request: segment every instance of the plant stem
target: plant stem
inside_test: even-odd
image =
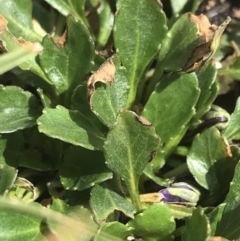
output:
[[[182,156],[187,156],[189,152],[189,148],[184,146],[177,146],[175,150],[174,149],[174,154]]]
[[[126,105],[126,109],[131,109],[134,104],[137,90],[137,88],[138,87],[134,86],[134,82],[132,81],[133,83],[130,82],[130,87],[128,95],[128,97]]]
[[[168,172],[163,175],[164,178],[170,178],[175,177],[189,170],[188,169],[188,168],[186,163],[183,164],[172,170]]]
[[[120,176],[115,173],[113,173],[113,181],[116,189],[120,192],[124,194],[125,194],[125,192],[122,185]]]
[[[158,62],[158,65],[157,63],[156,69],[152,77],[148,86],[147,85],[146,92],[144,98],[144,103],[146,103],[154,89],[155,89],[156,84],[159,82],[162,76],[164,69],[162,63]]]
[[[178,135],[169,140],[166,144],[163,149],[164,149],[164,158],[167,159],[167,158],[176,148],[179,143],[182,139],[186,132],[188,128],[188,125],[184,127]]]
[[[55,32],[55,36],[59,37],[62,36],[62,35],[64,31],[64,29],[66,25],[66,17],[60,14],[58,14],[57,19],[56,27]]]
[[[136,207],[137,211],[141,211],[142,209],[142,204],[141,204],[139,192],[138,187],[138,182],[134,177],[133,181],[127,182],[126,181],[128,188],[128,189],[133,205]]]

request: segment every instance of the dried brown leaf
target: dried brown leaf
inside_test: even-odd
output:
[[[197,16],[198,15],[190,14],[190,20],[193,22],[197,24],[198,34],[204,38],[203,41],[208,42],[212,40],[214,35],[214,33],[217,29],[217,26],[215,25],[211,25],[207,16],[202,14]]]
[[[0,34],[7,29],[7,26],[8,22],[0,13]]]
[[[226,137],[224,136],[222,136],[223,141],[225,145],[226,151],[226,153],[228,157],[232,157],[233,156],[232,153],[229,143]]]
[[[25,40],[21,37],[17,38],[14,36],[12,34],[8,29],[7,26],[8,22],[1,14],[0,17],[0,35],[6,34],[4,35],[13,42],[15,42],[16,46],[16,48],[20,48],[22,47],[27,48],[32,52],[37,54],[41,52],[43,48],[41,44],[38,42],[30,42]],[[11,50],[7,48],[7,43],[4,41],[2,41],[1,46],[2,50],[6,52],[8,52]]]
[[[229,16],[220,26],[212,25],[211,25],[208,19],[205,15],[202,14],[198,16],[194,15],[190,13],[189,17],[192,22],[196,23],[197,29],[197,33],[199,36],[198,42],[196,48],[193,50],[192,54],[187,61],[183,68],[181,72],[185,73],[189,73],[197,70],[198,69],[213,56],[219,44],[221,36],[226,27],[231,20]]]
[[[136,115],[137,120],[143,124],[143,125],[147,126],[151,126],[153,124],[151,122],[144,117],[139,115]]]
[[[115,57],[113,56],[111,57],[105,61],[95,73],[91,75],[87,82],[87,95],[91,106],[91,100],[92,96],[94,93],[95,89],[95,85],[97,82],[101,82],[107,84],[113,84],[114,82],[114,77],[116,69],[116,68],[112,60]]]
[[[52,38],[53,42],[60,48],[63,48],[67,38],[67,30],[66,30],[61,37],[56,38]]]

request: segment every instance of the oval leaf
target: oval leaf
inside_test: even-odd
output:
[[[116,210],[123,212],[126,216],[133,218],[133,216],[136,211],[133,205],[123,197],[109,188],[98,185],[97,185],[92,188],[91,192],[90,205],[97,221],[100,223],[106,220],[108,216]]]
[[[42,37],[37,34],[33,29],[32,18],[32,1],[30,0],[14,1],[16,0],[7,0],[9,1],[5,1],[1,2],[0,14],[2,14],[8,21],[8,26],[10,31],[17,37],[21,37],[27,40],[32,41],[41,41]]]
[[[131,105],[134,100],[140,79],[145,69],[159,50],[161,42],[165,36],[167,28],[166,25],[166,18],[158,1],[134,0],[136,1],[128,0],[122,0],[118,2],[118,11],[115,19],[114,34],[114,39],[116,48],[122,62],[123,66],[125,66],[128,72],[128,78],[130,89],[128,104]]]
[[[58,39],[54,39],[48,36],[44,37],[43,44],[44,49],[39,56],[41,67],[57,89],[59,94],[62,94],[65,90],[72,91],[78,85],[84,81],[91,68],[94,54],[94,46],[93,41],[87,28],[80,21],[76,21],[73,16],[69,16],[67,20],[67,29],[63,36]],[[70,95],[66,98],[70,99]]]
[[[125,107],[127,99],[128,89],[128,85],[126,77],[126,73],[125,68],[121,67],[119,60],[119,58],[115,55],[104,63],[89,79],[87,84],[88,86],[88,94],[90,98],[90,103],[92,111],[95,113],[104,124],[110,127],[115,123],[118,113],[120,109]]]
[[[38,99],[33,95],[30,92],[24,91],[21,88],[13,86],[3,87],[5,86],[0,86],[0,133],[8,133],[27,128],[36,125],[36,120],[40,115]]]
[[[156,135],[154,127],[150,126],[144,125],[136,118],[138,118],[134,112],[126,111],[122,111],[119,115],[117,122],[108,135],[104,147],[105,155],[107,160],[107,164],[109,168],[121,176],[125,182],[129,184],[138,180],[138,179],[147,165],[149,160],[151,160],[151,153],[156,150],[160,142],[159,137]]]
[[[71,14],[73,15],[80,20],[82,20],[86,25],[87,23],[87,21],[85,15],[85,4],[86,0],[77,1],[73,0],[67,0],[63,1],[55,0],[46,0],[52,7],[56,9],[62,14],[65,16],[67,16]]]
[[[194,113],[194,107],[198,99],[199,93],[198,84],[196,76],[193,74],[183,75],[173,74],[166,77],[160,81],[155,90],[150,97],[142,113],[143,116],[153,123],[156,129],[156,132],[160,135],[162,142],[166,143],[173,137],[177,136],[185,126],[189,122],[192,117]]]
[[[42,132],[48,136],[59,139],[66,142],[92,150],[97,149],[97,150],[102,149],[103,144],[105,139],[104,135],[89,122],[87,118],[77,111],[71,111],[67,109],[62,106],[57,106],[56,109],[45,108],[41,117],[37,121],[39,127],[39,131]]]
[[[210,61],[209,63],[204,66],[198,71],[196,72],[199,84],[200,91],[200,95],[198,101],[196,105],[196,115],[193,117],[197,119],[201,117],[210,109],[211,105],[217,96],[218,94],[212,87],[216,82],[217,71],[216,69]]]
[[[230,180],[232,179],[233,174],[236,163],[235,161],[230,159],[226,145],[218,130],[214,127],[205,131],[201,134],[196,136],[194,140],[187,158],[187,164],[190,171],[193,175],[197,182],[203,187],[210,191],[211,194],[225,194],[228,188]]]
[[[133,233],[138,237],[142,237],[143,239],[147,239],[152,238],[153,240],[155,239],[160,241],[165,240],[172,240],[171,238],[171,234],[175,229],[176,225],[169,207],[166,204],[162,203],[156,203],[158,204],[154,204],[147,209],[145,210],[141,213],[135,216],[135,218],[127,223],[127,226],[130,227],[134,228],[134,229]]]

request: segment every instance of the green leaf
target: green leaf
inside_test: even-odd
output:
[[[24,149],[24,140],[21,132],[17,132],[1,135],[0,138],[0,164],[4,166],[4,165],[8,165],[13,167],[17,167],[18,165],[18,160],[20,155]]]
[[[7,190],[12,186],[16,178],[17,174],[17,170],[15,168],[5,165],[1,165],[0,163],[0,195],[3,195],[5,192]]]
[[[168,142],[171,138],[176,136],[180,134],[192,117],[194,113],[194,107],[198,99],[199,94],[198,83],[195,74],[180,75],[178,74],[171,74],[162,79],[158,85],[156,86],[155,90],[150,97],[142,113],[142,115],[154,124],[156,131],[160,136],[163,143]]]
[[[156,203],[158,204],[154,204],[147,209],[145,210],[141,213],[135,216],[135,218],[127,223],[127,226],[130,227],[135,228],[133,232],[137,237],[141,237],[145,240],[152,240],[149,238],[157,239],[155,240],[163,241],[172,240],[172,236],[171,235],[174,230],[176,225],[169,208],[166,204],[162,203]]]
[[[107,132],[107,129],[100,121],[92,111],[87,97],[87,89],[86,85],[79,85],[74,91],[72,97],[72,105],[83,115],[88,119],[90,123],[98,129]]]
[[[240,164],[238,161],[238,164],[237,164],[232,182],[230,184],[230,189],[228,194],[224,202],[226,205],[222,214],[221,220],[217,223],[217,226],[215,235],[217,236],[221,236],[231,240],[239,238],[240,234],[240,207],[239,203],[240,195]]]
[[[191,217],[192,215],[192,213],[194,209],[194,207],[190,208],[192,207],[187,207],[182,205],[168,204],[167,204],[169,207],[173,217],[175,218],[173,219],[183,219],[187,217]]]
[[[15,50],[9,53],[5,53],[4,55],[1,55],[0,62],[0,74],[2,74],[8,71],[26,61],[35,54],[29,49],[27,48],[18,48],[20,49],[15,49]]]
[[[130,89],[127,105],[129,107],[133,104],[141,77],[144,71],[150,62],[157,53],[159,51],[161,43],[166,34],[167,27],[166,26],[166,18],[164,13],[161,8],[160,4],[156,1],[136,0],[137,1],[125,0],[118,1],[118,10],[116,18],[115,16],[114,36],[114,40],[117,52],[118,52],[123,66],[126,67],[128,74],[128,78]]]
[[[92,150],[97,150],[102,149],[105,138],[103,134],[90,123],[87,118],[77,111],[72,111],[67,109],[62,106],[57,106],[56,109],[45,108],[43,111],[43,115],[39,118],[38,118],[37,122],[39,126],[39,131],[51,137],[59,139],[66,142]]]
[[[9,0],[7,1],[1,2],[0,14],[1,14],[6,18],[8,22],[8,26],[9,30],[13,33],[13,35],[17,37],[21,37],[29,41],[37,41],[41,42],[42,38],[43,37],[39,36],[36,32],[34,32],[32,21],[32,1],[30,0],[14,1],[16,0]]]
[[[61,181],[65,189],[76,190],[83,190],[88,188],[96,184],[112,178],[112,173],[106,166],[104,157],[102,152],[96,151],[90,151],[79,147],[71,146],[66,152],[64,156],[64,160],[60,168],[60,175]]]
[[[132,112],[128,111],[121,111],[118,117],[117,122],[113,128],[109,131],[104,147],[105,155],[107,162],[108,167],[113,171],[119,175],[125,182],[128,188],[131,197],[134,204],[140,209],[140,205],[141,206],[138,194],[138,185],[139,179],[148,162],[151,158],[151,153],[156,150],[160,142],[159,137],[156,135],[154,127],[148,125],[144,125],[136,114]]]
[[[209,221],[207,217],[203,212],[203,210],[199,207],[193,211],[192,217],[186,220],[186,223],[185,230],[183,233],[181,241],[193,241],[191,240],[197,241],[201,241],[206,240],[209,238],[210,234],[210,228]]]
[[[186,0],[182,0],[178,1],[170,0],[172,9],[174,14],[174,15],[178,15],[188,1]]]
[[[201,68],[196,72],[199,84],[200,91],[200,95],[198,101],[196,105],[196,114],[193,118],[198,119],[201,117],[210,109],[211,105],[217,96],[219,94],[212,89],[212,87],[216,81],[217,70],[216,69],[211,62],[209,62]]]
[[[14,210],[6,209],[8,210],[6,210],[0,206],[0,217],[1,221],[0,230],[0,239],[7,241],[17,241],[15,240],[24,241],[29,240],[40,241],[44,241],[48,240],[42,235],[41,228],[42,218],[32,217],[27,215],[23,213],[19,213]]]
[[[193,142],[189,153],[187,157],[187,164],[190,171],[194,177],[197,182],[203,187],[210,191],[211,194],[218,194],[219,196],[225,194],[228,189],[230,180],[231,181],[236,163],[237,162],[229,157],[227,151],[227,147],[225,143],[218,130],[214,127],[206,130],[202,133],[196,136]]]
[[[57,225],[58,239],[60,241],[89,241],[90,237],[94,236],[96,229],[93,224],[94,224],[91,219],[90,212],[83,208],[80,216],[79,212],[77,215],[81,220],[64,215],[60,213],[44,207],[36,203],[27,203],[21,202],[17,200],[12,200],[0,197],[0,203],[1,211],[4,215],[0,214],[1,220],[6,220],[3,226],[2,221],[0,226],[1,234],[3,234],[7,237],[1,236],[2,240],[13,241],[17,240],[24,241],[28,240],[45,241],[43,234],[45,234],[44,226],[43,220],[50,222]],[[90,227],[88,223],[89,218],[91,221]],[[67,239],[71,235],[74,239]],[[112,239],[104,239],[107,241]],[[19,223],[24,224],[19,226]],[[39,232],[41,236],[39,238]]]
[[[55,101],[56,97],[56,93],[54,91],[53,87],[50,83],[46,81],[38,75],[31,72],[27,70],[23,70],[17,67],[11,70],[11,72],[15,74],[19,82],[20,83],[24,85],[29,85],[37,89],[38,88],[40,88],[44,90],[44,93],[49,97],[47,98],[51,98],[52,102]],[[38,67],[40,68],[39,65]]]
[[[216,228],[217,228],[219,222],[221,222],[222,216],[222,214],[224,210],[226,203],[223,203],[221,204],[215,208],[214,209],[214,210],[210,212],[207,216],[208,216],[211,228],[211,236],[215,236],[216,232]]]
[[[39,33],[41,31],[41,33],[50,33],[52,32],[54,27],[53,24],[52,12],[47,10],[50,10],[48,9],[40,2],[33,1],[32,3],[33,5],[32,15],[33,19],[37,21],[37,24],[39,24],[41,28],[42,29],[40,31],[38,27],[38,29]],[[34,23],[36,24],[35,21]]]
[[[217,28],[212,28],[207,16],[203,15],[196,16],[190,13],[185,13],[175,22],[165,38],[159,57],[160,63],[162,60],[163,69],[174,71],[191,72],[195,71],[200,68],[203,64],[211,58],[216,50],[219,44],[221,36],[226,26],[230,22],[231,18],[229,17]]]
[[[94,241],[102,241],[102,234],[108,234],[112,235],[112,239],[115,241],[117,237],[121,239],[122,240],[127,240],[127,237],[131,235],[132,229],[127,227],[127,226],[119,222],[114,221],[116,222],[111,222],[105,223],[102,225],[98,231],[97,235],[95,237]]]
[[[168,32],[166,37],[163,42],[159,57],[159,61],[162,61],[162,65],[164,65],[164,68],[170,71],[177,71],[181,70],[184,65],[187,61],[196,45],[196,40],[198,39],[196,23],[190,21],[190,16],[188,12],[179,17]]]
[[[58,164],[57,166],[59,160],[55,159],[56,160],[48,160],[51,158],[47,157],[47,158],[43,155],[46,153],[42,153],[37,149],[33,148],[29,148],[22,152],[22,153],[19,158],[19,166],[25,167],[36,170],[43,171],[56,170],[58,166]]]
[[[37,42],[29,42],[22,38],[17,38],[10,32],[9,31],[7,27],[7,22],[0,14],[1,26],[0,40],[3,42],[3,48],[2,48],[4,52],[12,52],[16,51],[20,48],[29,48],[31,51],[33,56],[29,56],[26,58],[27,56],[22,56],[22,58],[25,58],[25,61],[19,65],[20,68],[24,70],[30,70],[34,73],[41,77],[42,79],[48,83],[50,82],[38,64],[35,59],[35,57],[38,53],[42,51],[42,46]]]
[[[233,64],[229,66],[221,68],[219,71],[219,74],[222,75],[227,76],[235,80],[240,80],[240,57],[237,57]]]
[[[29,92],[25,91],[18,87],[12,86],[5,87],[0,85],[0,133],[8,133],[23,129],[28,128],[36,124],[36,120],[40,115],[38,99],[33,95]]]
[[[92,111],[96,114],[103,123],[109,127],[111,127],[115,122],[120,109],[124,108],[126,104],[128,93],[129,86],[126,77],[126,72],[125,68],[121,67],[118,56],[114,56],[114,57],[104,63],[99,69],[89,80],[88,84],[90,84],[91,89],[89,89],[91,92],[90,103]],[[113,73],[114,77],[113,83],[109,82],[104,83],[106,78],[114,69]],[[94,92],[91,91],[94,85]]]
[[[111,3],[107,0],[101,0],[100,6],[97,11],[98,11],[99,21],[99,30],[97,38],[97,45],[98,49],[99,49],[103,48],[106,44],[109,38],[113,28],[114,16],[114,15],[111,8]]]
[[[50,229],[56,236],[60,241],[68,240],[71,241],[87,241],[91,240],[97,230],[97,225],[93,220],[92,214],[91,214],[89,210],[81,206],[70,206],[65,203],[62,200],[54,198],[53,203],[50,207],[52,210],[56,211],[80,221],[85,222],[81,225],[83,226],[82,228],[90,227],[91,228],[91,232],[87,231],[83,232],[81,236],[82,237],[77,236],[75,232],[71,232],[66,229],[61,230],[59,226],[55,223],[49,222]]]
[[[154,174],[153,169],[151,163],[149,163],[144,170],[144,174],[158,185],[161,186],[165,186],[165,187],[169,186],[172,182],[171,180],[167,179],[161,178],[155,175],[155,172]]]
[[[100,223],[106,220],[108,216],[116,210],[123,212],[126,216],[133,218],[134,214],[136,211],[133,205],[123,197],[114,191],[107,187],[105,187],[100,185],[96,185],[92,188],[91,192],[90,205],[95,216],[95,219]]]
[[[39,56],[40,64],[42,68],[52,83],[56,88],[59,94],[64,94],[64,100],[67,104],[69,100],[70,102],[71,95],[76,86],[85,81],[87,76],[89,73],[91,68],[94,55],[94,45],[88,29],[80,21],[76,21],[71,15],[67,19],[67,32],[59,39],[54,39],[50,36],[46,36],[43,41],[43,45],[44,49]],[[68,91],[65,93],[63,92]]]
[[[67,0],[63,1],[55,0],[46,0],[53,8],[57,9],[60,13],[64,15],[64,16],[73,15],[78,19],[85,23],[84,24],[88,25],[87,18],[86,20],[85,13],[85,4],[86,0],[77,1],[75,0]]]
[[[223,130],[222,134],[228,139],[232,140],[237,139],[237,140],[240,139],[240,126],[239,122],[240,114],[240,96],[237,100],[236,105],[234,111],[231,116],[229,124],[225,130]]]

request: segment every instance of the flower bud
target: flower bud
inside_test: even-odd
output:
[[[175,183],[170,186],[171,187],[165,188],[159,191],[163,196],[161,200],[162,202],[178,204],[182,204],[190,206],[196,206],[200,196],[200,192],[195,188],[192,186],[188,184],[183,182],[178,182],[180,183]]]

